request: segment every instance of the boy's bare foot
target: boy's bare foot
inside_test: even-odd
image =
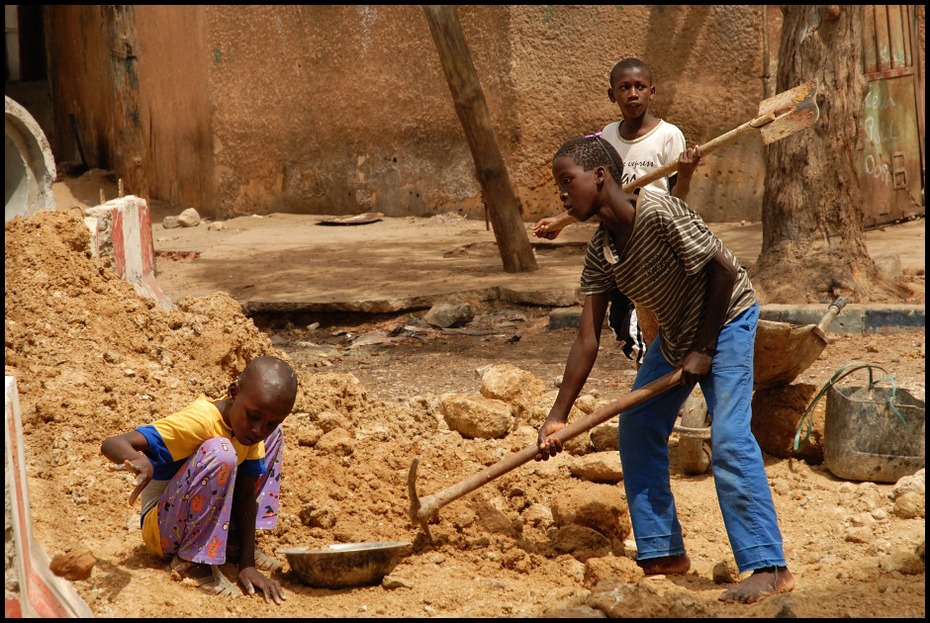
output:
[[[674,574],[680,575],[687,573],[690,569],[690,560],[686,554],[655,558],[637,561],[637,565],[641,567],[645,575]]]
[[[719,600],[729,602],[752,603],[774,594],[792,591],[794,584],[794,579],[787,567],[769,567],[753,571],[752,575],[720,595]]]
[[[175,554],[170,563],[170,569],[185,579],[191,580],[196,587],[209,593],[236,597],[239,593],[238,588],[220,572],[218,566],[192,562],[181,559]]]

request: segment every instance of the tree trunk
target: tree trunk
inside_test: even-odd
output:
[[[494,135],[486,103],[454,6],[448,5],[425,5],[424,9],[452,96],[457,114],[463,126],[476,168],[476,174],[486,200],[492,226],[506,273],[529,272],[538,269],[522,218],[520,207],[512,188],[509,176]]]
[[[776,92],[781,92],[816,77],[819,84],[817,99],[821,117],[812,128],[768,146],[763,208],[763,241],[760,255],[751,275],[764,303],[829,302],[842,293],[853,302],[867,302],[901,295],[896,285],[881,277],[864,243],[862,196],[855,159],[859,123],[866,87],[862,64],[864,11],[862,6],[784,5]]]

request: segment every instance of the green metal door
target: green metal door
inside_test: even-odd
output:
[[[864,227],[873,227],[925,213],[923,194],[924,142],[923,90],[918,69],[923,61],[917,41],[916,7],[907,5],[865,6],[866,18],[864,33],[864,70],[870,89],[865,99],[861,118],[858,166],[864,201]]]

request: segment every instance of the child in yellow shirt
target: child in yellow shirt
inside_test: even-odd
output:
[[[237,588],[218,569],[226,561],[227,548],[238,553],[238,582],[248,595],[260,590],[265,599],[280,604],[285,597],[279,582],[260,573],[257,566],[273,571],[281,567],[280,562],[255,548],[255,529],[269,529],[276,525],[284,435],[279,427],[294,407],[297,391],[297,376],[290,365],[274,356],[261,356],[251,361],[220,400],[210,401],[203,395],[178,412],[123,434],[105,439],[100,452],[114,463],[137,474],[135,489],[130,497],[130,505],[141,495],[143,540],[152,552],[171,561],[170,568],[195,581],[198,587],[211,593],[234,596]]]

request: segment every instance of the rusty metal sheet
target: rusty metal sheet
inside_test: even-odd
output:
[[[916,95],[913,74],[869,81],[870,91],[864,102],[860,128],[859,175],[863,193],[864,225],[870,227],[925,213],[921,195],[921,155],[917,127]]]

